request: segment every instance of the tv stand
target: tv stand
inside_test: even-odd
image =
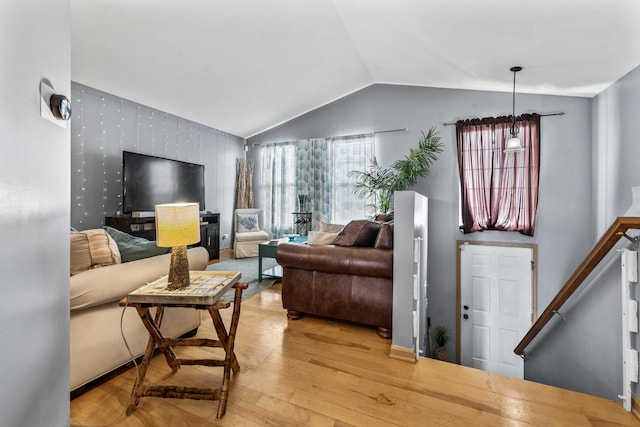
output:
[[[104,224],[137,237],[142,237],[151,240],[156,240],[155,223],[155,217],[135,217],[131,215],[105,216]],[[206,248],[209,253],[209,259],[219,259],[220,235],[220,213],[200,213],[200,227],[201,241],[193,246],[202,246]]]

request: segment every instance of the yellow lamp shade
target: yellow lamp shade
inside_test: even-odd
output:
[[[177,203],[173,204],[161,204],[155,206],[156,230],[156,239],[158,247],[167,247],[184,246],[196,243],[200,241],[200,215],[198,203]]]

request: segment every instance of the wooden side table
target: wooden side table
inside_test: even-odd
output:
[[[191,272],[191,285],[186,288],[173,291],[166,290],[167,276],[144,286],[133,292],[119,303],[123,306],[130,306],[135,308],[150,335],[147,347],[139,367],[139,374],[133,388],[126,414],[130,415],[136,410],[142,397],[180,398],[218,401],[217,419],[221,418],[226,412],[231,371],[235,373],[240,369],[234,350],[235,337],[239,319],[243,291],[249,284],[239,282],[240,272],[231,272],[205,271],[203,272]],[[156,346],[163,354],[169,367],[176,373],[182,365],[220,366],[224,368],[223,380],[219,389],[145,384],[145,377]],[[160,330],[165,307],[184,307],[208,311],[219,339],[197,338],[165,338]],[[184,359],[176,357],[173,348],[178,346],[190,346],[223,348],[225,352],[225,359]],[[220,299],[225,292],[235,287],[232,318],[228,332],[218,310],[229,308],[232,302]],[[150,314],[150,307],[157,307],[155,317]]]

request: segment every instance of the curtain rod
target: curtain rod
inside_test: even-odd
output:
[[[347,135],[333,136],[329,137],[311,138],[303,138],[306,139],[333,139],[348,138],[357,137],[363,135],[374,135],[383,133],[404,132],[408,131],[408,128],[398,128],[396,129],[390,129],[386,130],[376,131],[365,133],[360,133]],[[259,146],[262,144],[256,143],[252,144],[253,148]],[[292,142],[290,141],[282,141],[280,142],[275,142],[277,143]]]
[[[552,116],[560,116],[566,114],[563,112],[557,112],[553,113],[539,114],[541,117]],[[445,126],[456,125],[457,122],[452,122],[448,123],[444,123],[441,125]]]
[[[347,135],[333,136],[329,137],[313,138],[305,138],[308,139],[322,139],[320,138],[329,139],[333,139],[348,138],[357,137],[363,135],[374,135],[383,133],[404,132],[408,131],[408,128],[399,128],[395,129],[391,129],[379,131],[375,131],[367,133],[360,133]]]

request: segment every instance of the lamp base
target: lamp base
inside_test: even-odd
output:
[[[172,248],[171,256],[171,260],[168,281],[169,283],[167,287],[168,289],[173,290],[183,288],[190,284],[189,275],[189,270],[187,252],[187,246],[177,246]]]

